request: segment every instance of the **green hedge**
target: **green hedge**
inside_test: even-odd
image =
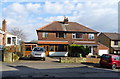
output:
[[[87,54],[88,56],[89,50],[90,52],[89,48],[86,47],[86,48],[82,45],[71,44],[67,47],[69,47],[69,56],[72,57],[82,57],[80,56],[85,57]]]

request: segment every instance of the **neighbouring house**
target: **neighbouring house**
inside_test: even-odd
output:
[[[4,33],[0,28],[0,49],[3,48],[3,42],[4,38],[3,40],[4,34]]]
[[[100,43],[98,43],[98,55],[102,56],[104,54],[108,54],[109,52],[109,48],[106,46]]]
[[[6,20],[3,20],[2,25],[2,30],[0,31],[4,32],[3,38],[2,42],[3,40],[3,45],[6,46],[7,46],[19,45],[19,43],[20,39],[16,36],[6,31]]]
[[[109,48],[109,52],[108,53],[120,54],[120,33],[100,33],[98,36],[98,41],[102,44]],[[103,50],[103,52],[104,52],[104,51]]]
[[[46,50],[46,55],[49,56],[67,56],[68,54],[68,45],[71,44],[75,44],[82,45],[86,47],[89,47],[90,49],[89,53],[91,54],[89,55],[97,55],[98,53],[98,47],[97,36],[98,32],[85,26],[80,24],[76,22],[70,22],[69,23],[68,18],[66,18],[65,16],[64,21],[54,21],[49,24],[46,25],[36,30],[37,31],[38,39],[38,46],[44,47]]]

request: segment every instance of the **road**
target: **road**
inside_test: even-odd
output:
[[[120,71],[119,71],[120,69],[116,69],[114,70],[106,68],[101,68],[98,66],[91,64],[73,64],[75,63],[70,64],[60,63],[56,62],[59,60],[47,57],[46,61],[34,60],[30,60],[28,59],[24,60],[20,60],[16,62],[12,63],[2,63],[2,76],[3,78],[14,77],[18,78],[18,77],[22,78],[26,78],[26,77],[30,79],[35,78],[69,78],[67,77],[74,78],[72,77],[77,78],[82,77],[80,78],[84,78],[88,79],[87,78],[91,79],[95,78],[95,79],[103,77],[102,78],[108,79],[106,78],[113,79],[120,79]]]

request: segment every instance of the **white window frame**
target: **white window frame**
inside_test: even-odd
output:
[[[82,36],[81,38],[76,38],[76,33],[72,33],[72,39],[83,39],[83,32],[82,34],[81,32]]]
[[[59,38],[66,38],[66,33],[63,33],[64,37],[60,37],[60,33],[56,33],[56,37]],[[57,34],[58,34],[58,35],[57,36]]]
[[[48,32],[43,32],[42,35],[43,38],[47,38],[48,36]]]
[[[95,39],[95,35],[93,34],[88,34],[88,39],[89,39]],[[94,38],[92,38],[92,37],[93,37]]]

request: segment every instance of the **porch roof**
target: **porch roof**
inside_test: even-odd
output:
[[[38,44],[69,44],[68,41],[44,41],[40,40],[39,42],[38,40]]]
[[[98,44],[94,41],[75,41],[73,44],[83,45],[88,46],[97,46]]]
[[[120,47],[113,47],[114,50],[119,50],[120,52]]]

